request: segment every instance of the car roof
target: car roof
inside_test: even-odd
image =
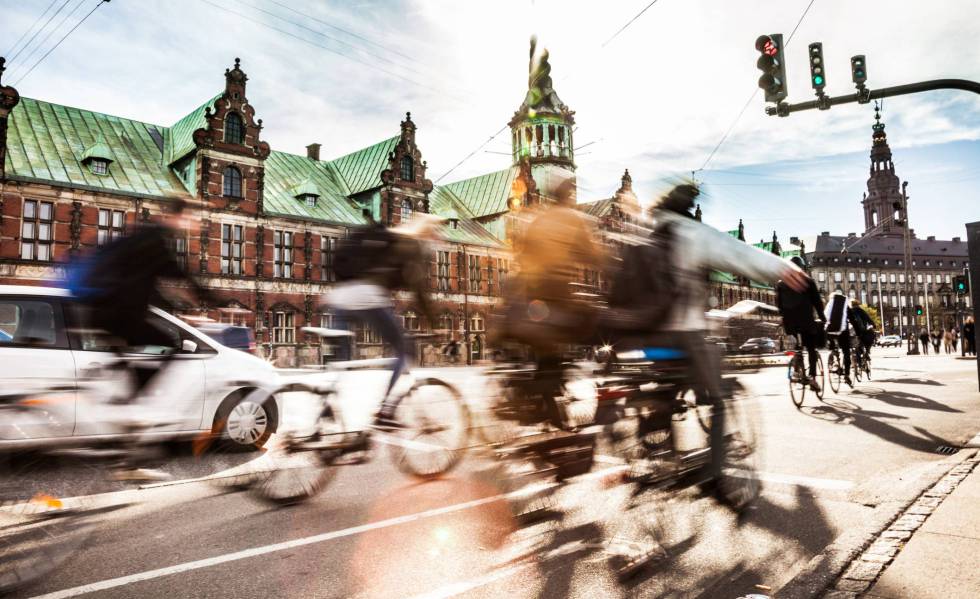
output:
[[[60,288],[36,286],[16,285],[0,285],[0,294],[7,295],[38,295],[63,297],[72,296],[69,290]]]

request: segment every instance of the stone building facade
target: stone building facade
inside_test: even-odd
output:
[[[839,290],[879,310],[885,334],[905,334],[912,328],[947,329],[957,325],[957,298],[952,283],[953,277],[962,274],[969,264],[967,243],[959,237],[948,240],[937,240],[933,235],[921,239],[910,229],[911,264],[906,264],[905,222],[907,218],[905,197],[907,182],[900,185],[880,113],[876,112],[872,138],[871,162],[866,192],[861,202],[866,226],[863,234],[832,235],[827,231],[807,241],[807,257],[819,289],[827,296]],[[962,308],[971,308],[969,297],[963,296]],[[923,314],[916,317],[915,306],[922,306]],[[911,281],[907,270],[909,265],[912,271]]]

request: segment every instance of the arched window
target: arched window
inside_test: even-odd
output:
[[[228,166],[223,173],[223,196],[239,198],[242,197],[242,176],[240,171],[232,166]]]
[[[401,207],[401,222],[407,222],[411,218],[413,210],[412,202],[407,199],[403,201]]]
[[[439,328],[445,331],[451,331],[453,328],[453,318],[451,313],[445,311],[439,318],[438,324]]]
[[[876,226],[878,223],[878,215],[876,210],[871,211],[871,216],[872,226]]]
[[[225,143],[240,144],[244,143],[244,126],[241,118],[236,112],[231,112],[225,117],[224,136]]]
[[[416,313],[412,311],[408,311],[403,314],[404,329],[408,331],[416,331],[420,330],[420,324],[419,319]]]
[[[400,162],[400,178],[405,181],[414,181],[414,160],[409,156],[403,156]]]

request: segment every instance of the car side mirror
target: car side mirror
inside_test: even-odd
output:
[[[181,342],[181,349],[182,353],[188,353],[192,354],[195,353],[198,347],[197,343],[191,340],[186,339]]]

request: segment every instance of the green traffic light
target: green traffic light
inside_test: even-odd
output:
[[[814,85],[823,85],[824,81],[823,77],[818,75],[813,77],[813,81]]]

